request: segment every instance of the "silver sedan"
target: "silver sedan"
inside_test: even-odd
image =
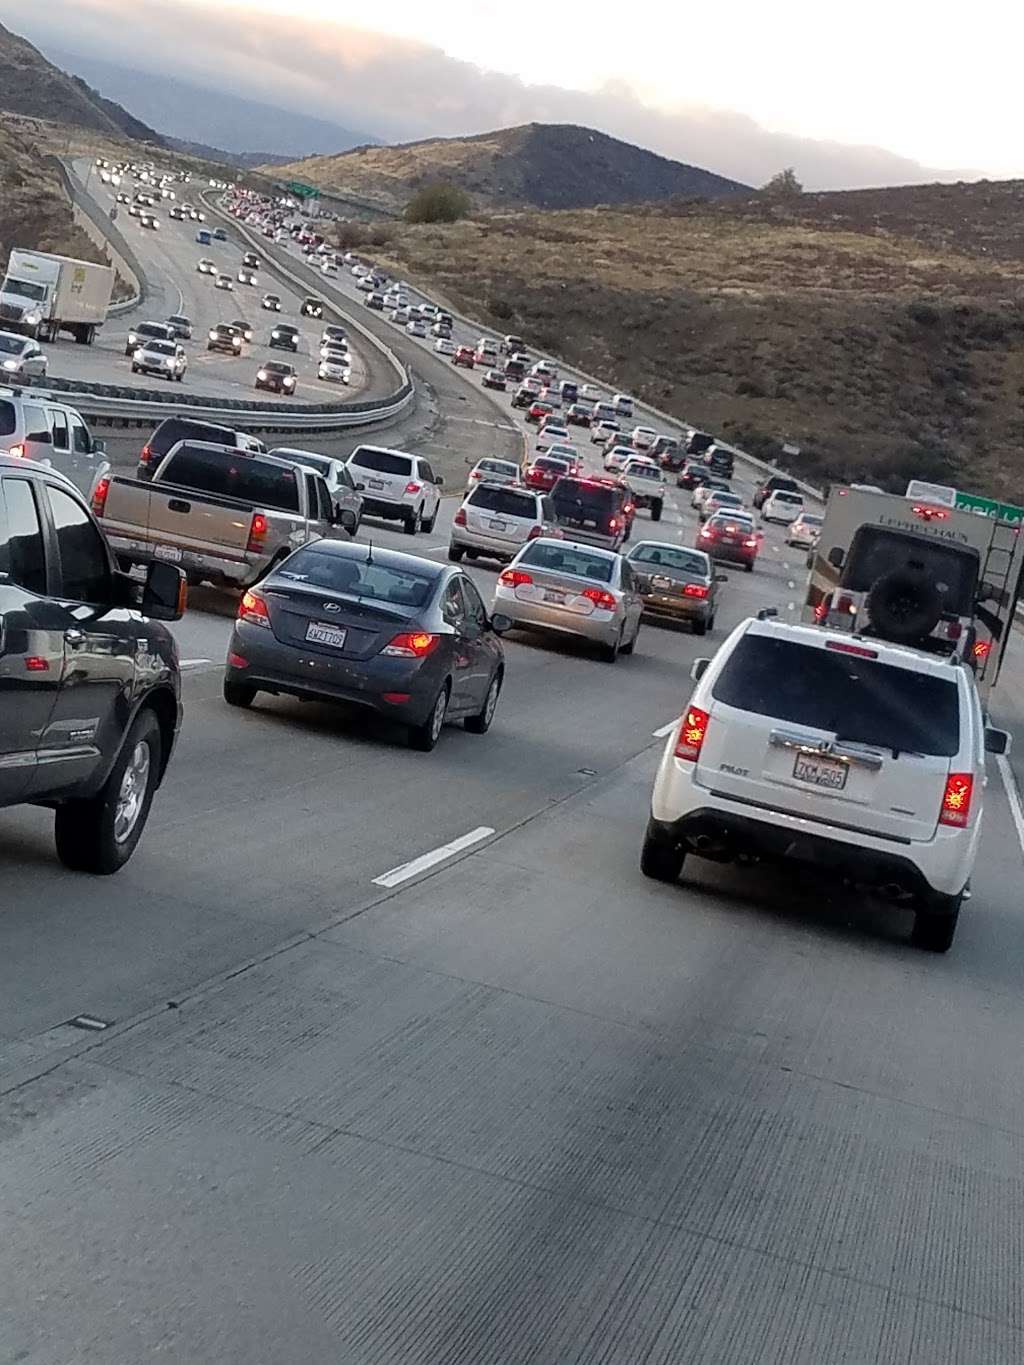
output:
[[[643,601],[638,580],[633,568],[616,552],[567,540],[540,537],[529,542],[515,556],[497,580],[493,609],[523,629],[578,636],[599,644],[605,659],[614,663],[620,653],[632,654],[640,629]]]

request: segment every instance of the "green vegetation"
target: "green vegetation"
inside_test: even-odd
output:
[[[450,183],[438,182],[425,186],[416,193],[406,206],[404,215],[407,222],[419,224],[454,223],[467,216],[471,207],[470,197],[465,191]]]

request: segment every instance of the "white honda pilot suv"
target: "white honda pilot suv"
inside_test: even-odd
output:
[[[973,675],[963,663],[875,639],[771,620],[750,619],[738,625],[712,660],[696,660],[691,673],[697,684],[677,729],[669,736],[656,778],[640,866],[648,877],[674,883],[689,853],[717,861],[793,859],[813,864],[849,884],[876,892],[915,910],[913,942],[937,953],[950,948],[980,839],[986,752],[1007,753],[1010,735],[985,727]]]

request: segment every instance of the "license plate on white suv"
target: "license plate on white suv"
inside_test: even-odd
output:
[[[317,622],[311,622],[307,624],[306,641],[340,649],[344,646],[347,635],[347,630],[330,624]]]
[[[796,780],[830,790],[841,790],[845,787],[848,770],[845,764],[835,759],[813,756],[801,753],[796,756],[793,773]]]

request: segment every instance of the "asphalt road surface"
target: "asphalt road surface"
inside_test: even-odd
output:
[[[729,572],[713,637],[645,625],[635,655],[609,667],[584,647],[508,638],[506,687],[490,735],[448,729],[433,755],[412,754],[384,723],[268,696],[244,714],[223,705],[219,674],[235,603],[204,590],[176,629],[186,670],[183,738],[138,853],[115,880],[78,878],[56,865],[46,811],[0,812],[0,1279],[0,1360],[42,1365],[110,1365],[138,1361],[376,1365],[1014,1365],[1024,1358],[1021,1310],[1024,972],[1021,836],[999,767],[991,769],[982,856],[952,952],[937,958],[908,947],[909,917],[799,874],[689,863],[677,889],[644,881],[636,866],[654,771],[668,727],[688,697],[688,667],[745,615],[770,604],[787,613],[802,597],[803,563],[772,527],[755,574]],[[425,443],[456,429],[454,405],[498,413],[473,376],[448,373]],[[454,501],[447,499],[435,532],[416,540],[367,520],[359,538],[444,557]],[[657,529],[640,513],[634,532],[691,543],[697,526],[686,494],[674,492]],[[1000,687],[1009,721],[1024,678],[1024,653],[1015,643]],[[488,599],[496,569],[469,567]],[[67,1022],[83,1013],[109,1027],[89,1032]],[[470,443],[447,452],[457,469]]]

